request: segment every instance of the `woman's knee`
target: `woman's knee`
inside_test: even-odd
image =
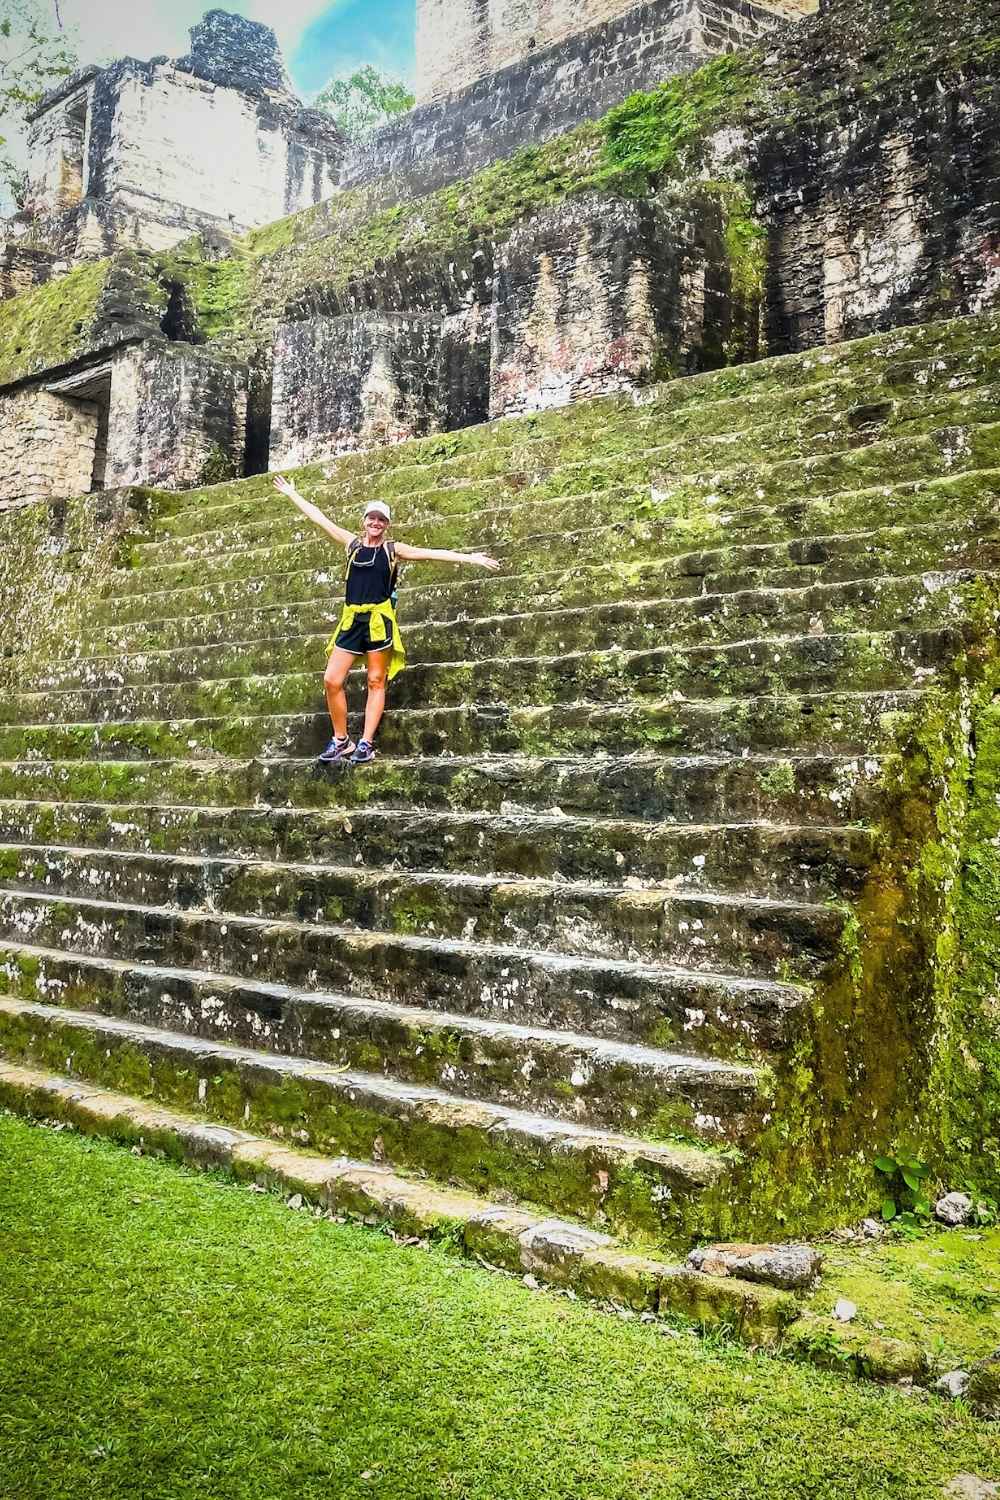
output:
[[[327,691],[339,691],[343,690],[346,677],[346,672],[338,665],[331,664],[327,668],[324,677],[324,686]]]
[[[368,664],[367,674],[368,691],[385,689],[387,671],[385,663],[380,662]]]

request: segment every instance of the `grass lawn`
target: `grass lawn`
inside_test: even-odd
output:
[[[0,1117],[0,1497],[9,1500],[330,1500],[346,1497],[459,1497],[463,1500],[638,1500],[648,1496],[710,1500],[836,1500],[840,1497],[934,1497],[960,1471],[1000,1478],[1000,1431],[937,1399],[923,1401],[686,1334],[670,1336],[451,1260],[444,1252],[402,1247],[375,1233],[291,1213],[277,1200],[94,1141]]]

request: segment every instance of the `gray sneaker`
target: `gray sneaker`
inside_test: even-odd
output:
[[[326,764],[332,764],[349,758],[356,753],[356,748],[354,743],[348,735],[341,739],[335,737],[331,739],[327,747],[318,757],[319,762]]]
[[[372,744],[366,740],[362,740],[358,744],[351,757],[351,764],[356,765],[369,763],[375,759],[376,753]]]

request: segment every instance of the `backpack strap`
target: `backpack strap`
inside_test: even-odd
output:
[[[387,539],[384,544],[385,549],[390,568],[390,589],[392,593],[395,593],[398,583],[398,565],[396,555],[396,549],[394,541]]]

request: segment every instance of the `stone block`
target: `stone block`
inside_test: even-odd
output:
[[[513,1271],[522,1270],[520,1237],[544,1221],[537,1215],[502,1205],[479,1210],[468,1219],[464,1232],[464,1240],[467,1251],[494,1266]]]
[[[746,1341],[766,1345],[777,1343],[783,1332],[798,1317],[799,1305],[791,1294],[733,1278],[714,1278],[680,1266],[666,1269],[659,1286],[658,1311],[662,1314],[674,1314],[707,1327],[725,1327]]]
[[[520,1263],[523,1270],[545,1281],[559,1285],[572,1286],[579,1276],[584,1256],[589,1252],[604,1249],[613,1244],[611,1237],[561,1220],[547,1219],[526,1229],[519,1237]]]
[[[657,378],[720,364],[733,323],[732,289],[720,203],[698,191],[687,200],[667,206],[591,195],[569,200],[521,224],[499,253],[494,288],[490,405],[491,418],[541,410],[597,395],[638,388]]]
[[[798,1244],[786,1245],[719,1244],[695,1249],[688,1255],[688,1263],[693,1270],[716,1276],[733,1276],[778,1287],[785,1290],[805,1289],[811,1285],[821,1270],[823,1256],[810,1246]]]
[[[435,316],[380,313],[360,313],[281,324],[275,338],[271,422],[270,467],[292,467],[379,444],[400,442],[438,429],[438,363],[441,320]]]
[[[640,1255],[607,1246],[584,1252],[575,1286],[582,1295],[643,1311],[657,1311],[661,1282],[668,1268],[665,1264]]]

